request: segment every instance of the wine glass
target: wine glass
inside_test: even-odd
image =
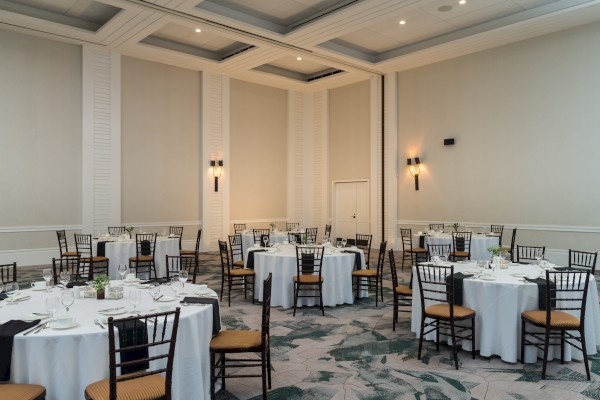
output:
[[[10,300],[9,304],[13,305],[14,303],[14,299],[19,293],[19,286],[17,282],[7,282],[5,286],[5,292],[7,296]]]
[[[42,276],[43,274],[43,278],[46,282],[46,287],[47,287],[46,291],[50,291],[50,287],[49,283],[53,276],[52,269],[48,268],[44,269],[43,268]]]
[[[60,301],[66,309],[67,312],[69,312],[69,308],[73,305],[75,299],[74,292],[71,290],[66,290],[61,293]]]
[[[127,273],[128,272],[128,268],[127,264],[119,264],[117,270],[121,278],[121,280],[124,280]]]
[[[46,310],[51,319],[51,320],[55,320],[55,315],[57,311],[58,313],[59,307],[59,300],[58,296],[51,295],[46,298]]]
[[[188,271],[182,270],[179,273],[179,281],[181,282],[182,288],[183,288],[188,279],[189,273],[188,275]]]
[[[347,239],[346,238],[342,238],[342,247],[345,248],[347,243]]]
[[[264,244],[264,247],[268,247],[269,240],[269,236],[265,235],[263,235],[262,240]]]
[[[171,278],[171,288],[173,291],[176,297],[180,296],[179,295],[179,291],[182,285],[181,281],[179,280],[179,276],[175,275],[177,276],[175,276]]]
[[[66,271],[62,271],[61,273],[60,271],[59,277],[61,284],[65,287],[63,288],[67,288],[67,284],[69,283],[70,279],[70,273]]]
[[[130,301],[133,306],[133,314],[134,312],[135,314],[137,305],[140,303],[141,299],[141,292],[140,290],[136,288],[132,288],[129,293]]]
[[[342,246],[342,240],[337,240],[336,242],[336,246],[339,250]]]
[[[149,291],[149,293],[153,299],[155,301],[160,294],[160,286],[158,283],[154,283],[152,284],[151,284],[148,291]]]

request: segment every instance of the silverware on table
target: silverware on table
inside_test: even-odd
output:
[[[97,311],[99,312],[111,312],[119,310],[125,308],[123,307],[114,307],[116,308],[112,308],[101,310]]]
[[[43,319],[41,322],[36,325],[25,332],[24,331],[23,335],[27,335],[38,329],[43,325],[46,323]]]
[[[102,329],[106,329],[105,328],[101,321],[97,319],[95,319],[94,322],[95,324],[100,326]]]
[[[163,297],[163,295],[160,295],[154,299],[154,301],[158,301],[159,299]]]
[[[36,334],[37,334],[43,330],[49,327],[49,322],[47,322],[43,324],[33,333]]]

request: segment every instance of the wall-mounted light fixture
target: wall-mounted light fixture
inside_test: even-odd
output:
[[[417,157],[413,158],[409,158],[407,159],[407,163],[409,170],[410,174],[415,178],[415,190],[418,191],[419,189],[419,183],[418,179],[420,171],[420,159]]]
[[[223,167],[223,160],[211,160],[210,162],[211,172],[214,178],[214,191],[218,193],[218,181],[221,176]]]

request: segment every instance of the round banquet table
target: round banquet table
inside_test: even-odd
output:
[[[471,246],[470,250],[471,254],[470,260],[488,260],[492,257],[487,249],[489,247],[494,247],[499,245],[499,240],[498,236],[490,234],[473,234],[471,240]],[[452,245],[452,235],[447,233],[434,233],[436,234],[418,235],[415,236],[424,236],[425,247],[423,248],[427,249],[426,245],[443,244]]]
[[[271,232],[269,236],[270,244],[283,244],[288,238],[288,231],[278,231],[276,232]],[[252,231],[245,231],[241,234],[242,236],[242,248],[245,253],[248,248],[253,247],[254,243],[254,236]]]
[[[105,244],[105,256],[109,258],[109,275],[111,279],[118,279],[119,275],[117,271],[119,264],[125,264],[129,266],[129,257],[136,257],[136,243],[135,239],[119,239],[113,240],[109,239]],[[165,237],[157,237],[155,249],[155,256],[154,258],[157,277],[162,277],[166,276],[165,255],[174,256],[179,255],[179,241],[177,237]],[[97,245],[98,241],[94,239],[93,244],[94,254],[97,255]]]
[[[107,315],[99,314],[99,310],[123,306],[129,310],[133,310],[127,297],[130,286],[124,286],[125,298],[117,300],[98,300],[90,298],[77,298],[69,312],[79,324],[71,329],[59,329],[47,328],[36,334],[32,333],[26,336],[21,332],[14,337],[11,370],[11,382],[41,384],[47,388],[47,400],[83,399],[86,386],[96,381],[108,378],[109,368],[108,341],[108,331],[94,324],[94,319],[108,319]],[[154,302],[146,290],[142,290],[142,299],[136,310],[143,314],[157,312],[156,304],[171,304],[171,310],[178,306],[181,310],[174,360],[172,394],[174,399],[210,399],[210,372],[209,345],[212,335],[212,306],[183,306],[177,301],[166,303]],[[11,305],[4,303],[0,312],[2,322],[13,319],[32,318],[31,312],[45,313],[45,299],[48,294],[44,291],[23,290],[21,295],[29,295],[30,299]],[[166,296],[173,294],[170,287],[163,285],[160,292]],[[186,284],[184,291],[190,293],[196,292],[196,285]],[[60,296],[61,289],[55,288],[51,294]],[[127,313],[112,316],[119,319],[130,315]],[[66,312],[61,304],[59,314]],[[216,293],[210,292],[216,299]]]
[[[538,302],[539,294],[537,284],[523,280],[523,274],[529,278],[545,277],[545,273],[536,265],[509,264],[508,269],[497,269],[494,273],[497,280],[463,279],[463,306],[476,310],[476,347],[485,358],[496,354],[504,361],[514,363],[520,358],[521,316],[522,311],[539,309]],[[593,274],[590,279],[585,320],[585,332],[588,355],[596,354],[596,346],[600,344],[600,310],[597,287]],[[421,306],[416,269],[413,268],[415,286],[413,292],[411,323],[411,329],[419,338],[420,330]],[[479,273],[475,262],[454,262],[454,272]],[[525,346],[525,362],[533,363],[544,354],[532,346]],[[566,343],[565,360],[582,360],[582,352]],[[560,358],[560,346],[550,346],[549,359]],[[471,341],[465,341],[462,345],[463,349],[470,351],[472,347]],[[426,334],[426,340],[435,340],[435,333]],[[449,263],[442,263],[439,265],[452,265]]]
[[[294,307],[294,290],[293,277],[296,273],[296,247],[292,245],[281,245],[264,252],[254,252],[254,269],[256,273],[256,282],[261,282],[268,277],[268,273],[272,273],[272,290],[271,305],[286,308]],[[354,252],[342,252],[338,249],[327,246],[324,253],[322,266],[323,288],[323,300],[324,306],[335,306],[341,304],[353,304],[354,300],[352,289],[352,279],[351,274],[354,268],[356,256]],[[318,305],[318,298],[298,298],[298,306],[311,306]],[[262,299],[262,285],[255,285],[255,299]],[[365,267],[364,253],[359,249],[351,249],[359,254],[361,268]],[[362,289],[360,295],[365,298],[368,294],[368,290]],[[249,248],[248,251],[253,251],[257,248]],[[247,262],[248,255],[244,258]]]

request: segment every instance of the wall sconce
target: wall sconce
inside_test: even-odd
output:
[[[211,160],[210,163],[211,171],[214,178],[214,191],[218,193],[218,181],[221,176],[223,167],[223,160]]]
[[[415,190],[418,191],[419,189],[419,183],[418,179],[420,171],[420,161],[418,157],[414,157],[416,158],[409,158],[407,159],[407,163],[409,170],[410,174],[415,178]]]

